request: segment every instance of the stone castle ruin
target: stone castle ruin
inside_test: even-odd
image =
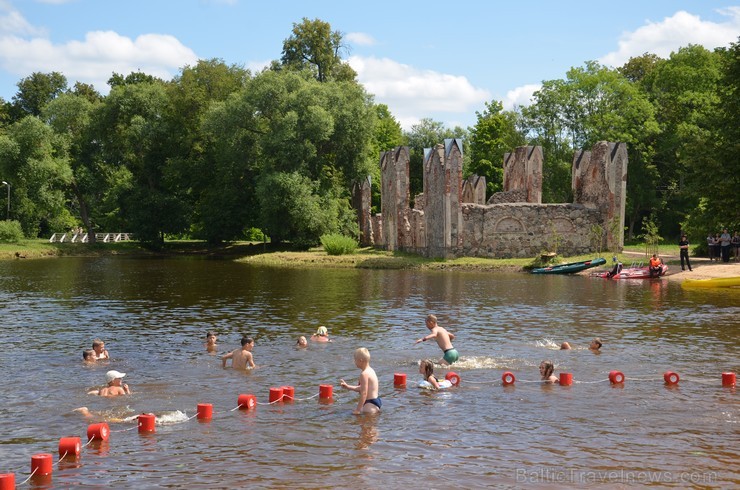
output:
[[[452,258],[464,256],[489,257],[534,257],[545,251],[556,251],[562,255],[576,255],[594,252],[598,248],[621,249],[623,245],[623,227],[626,195],[627,149],[624,143],[599,142],[589,151],[577,151],[574,157],[572,173],[573,203],[541,204],[543,149],[538,146],[519,147],[505,155],[503,191],[495,194],[485,203],[485,178],[474,175],[466,179],[462,179],[462,140],[451,139],[423,152],[423,193],[416,197],[414,207],[410,208],[409,173],[409,148],[401,147],[381,154],[381,215],[370,216],[370,180],[358,183],[353,190],[364,245],[373,245],[393,251],[400,250],[438,258]]]

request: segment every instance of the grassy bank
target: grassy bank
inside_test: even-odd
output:
[[[236,242],[215,246],[202,241],[190,240],[179,240],[167,241],[161,249],[155,251],[142,247],[136,242],[101,243],[95,244],[50,243],[43,239],[21,241],[16,244],[0,244],[0,259],[11,259],[74,256],[136,255],[149,256],[204,256],[234,260],[241,262],[273,267],[316,268],[324,267],[341,268],[446,270],[515,271],[524,271],[541,265],[536,258],[520,258],[498,259],[467,257],[448,260],[432,259],[401,252],[391,252],[369,248],[360,248],[355,254],[335,256],[328,255],[320,248],[300,252],[292,251],[269,244],[246,242]],[[626,265],[643,259],[634,253],[644,253],[644,245],[636,244],[624,248],[626,252],[616,257]],[[590,254],[572,257],[556,257],[557,263],[572,262],[591,259],[600,254]],[[611,262],[612,254],[603,252],[599,255],[607,259],[607,267]],[[667,255],[674,247],[666,245],[665,250]]]

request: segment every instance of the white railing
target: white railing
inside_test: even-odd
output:
[[[88,233],[73,233],[69,232],[67,233],[54,233],[50,239],[50,243],[88,243]],[[119,233],[96,233],[95,236],[96,242],[108,243],[132,240],[134,235],[130,233],[117,232]]]

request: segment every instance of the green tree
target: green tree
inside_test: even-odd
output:
[[[497,101],[486,102],[486,110],[482,113],[476,112],[477,120],[476,125],[470,130],[470,164],[467,170],[470,174],[475,174],[486,177],[487,189],[488,196],[502,189],[503,181],[503,158],[505,154],[518,146],[526,144],[526,140],[523,134],[518,130],[519,113],[511,111],[504,111],[502,103]]]
[[[27,115],[39,116],[44,106],[52,100],[67,90],[67,79],[61,73],[57,72],[46,73],[34,72],[33,74],[23,79],[17,84],[18,90],[13,98],[14,120],[18,120]]]
[[[291,36],[284,40],[281,61],[283,67],[295,70],[309,70],[320,83],[333,79],[339,81],[355,80],[356,72],[347,64],[342,62],[340,55],[341,50],[345,48],[342,34],[338,31],[332,31],[329,23],[317,19],[311,20],[304,17],[301,23],[294,23]]]
[[[37,117],[28,116],[10,126],[6,135],[0,135],[0,169],[13,186],[11,197],[12,218],[19,221],[27,237],[36,237],[53,229],[64,229],[74,223],[65,206],[66,201],[64,190],[71,180],[72,175],[63,141],[55,135],[53,131]]]
[[[458,138],[463,138],[463,168],[467,167],[466,163],[470,158],[467,151],[469,143],[468,131],[458,127],[452,129],[446,128],[443,123],[429,118],[422,118],[417,124],[413,125],[410,130],[403,133],[409,148],[410,166],[409,175],[411,199],[423,191],[423,157],[425,148],[432,148],[439,144],[443,144],[445,139]]]

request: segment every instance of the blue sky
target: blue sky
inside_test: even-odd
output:
[[[72,86],[76,80],[93,84],[102,93],[109,91],[105,83],[113,71],[124,74],[139,70],[168,79],[199,59],[215,58],[257,70],[281,55],[282,41],[290,35],[293,24],[305,17],[329,22],[334,30],[342,32],[351,50],[343,55],[358,72],[358,77],[377,102],[385,103],[406,129],[425,116],[452,126],[473,126],[476,111],[484,111],[486,101],[499,100],[508,108],[526,103],[542,81],[564,77],[568,69],[593,59],[610,66],[620,66],[630,58],[649,51],[664,57],[682,46],[698,43],[710,49],[737,41],[740,34],[740,1],[624,0],[620,4],[589,1],[467,1],[408,0],[363,2],[341,0],[0,0],[0,97],[11,101],[18,81],[34,72],[61,71]]]

